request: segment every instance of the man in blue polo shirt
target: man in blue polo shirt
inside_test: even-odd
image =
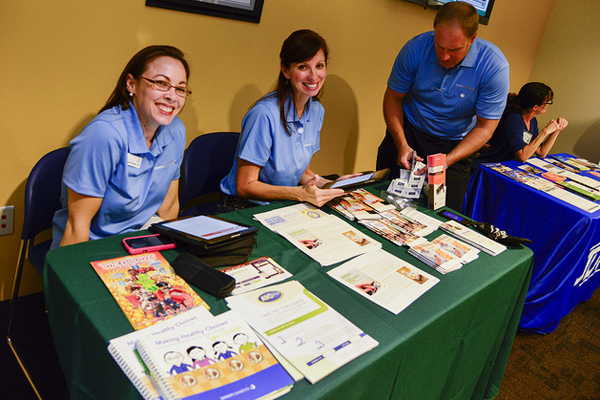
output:
[[[413,150],[417,153],[416,160],[423,161],[427,155],[439,153],[446,154],[447,166],[447,206],[460,211],[468,183],[472,157],[491,137],[504,111],[509,87],[509,65],[504,55],[495,45],[477,37],[479,17],[475,7],[463,2],[450,2],[441,7],[434,21],[434,31],[424,33],[413,38],[402,48],[392,68],[383,102],[384,116],[387,128],[385,137],[378,150],[377,169],[388,168],[392,170],[391,178],[399,177],[399,166],[409,169]]]

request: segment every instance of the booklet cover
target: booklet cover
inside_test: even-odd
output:
[[[164,329],[160,334],[142,337],[137,341],[136,349],[149,370],[164,399],[168,400],[175,399],[223,399],[250,400],[269,395],[273,398],[283,394],[290,390],[294,381],[238,313],[234,311],[227,311],[211,319],[178,326],[173,329]]]
[[[151,252],[106,260],[90,262],[92,266],[106,286],[135,330],[150,326],[159,321],[167,319],[188,309],[201,305],[210,308],[183,279],[175,274],[171,266],[159,252]]]
[[[291,281],[235,296],[226,298],[229,307],[243,315],[250,326],[257,331],[260,336],[272,346],[296,368],[301,372],[310,383],[315,383],[342,366],[377,346],[378,342],[307,290],[297,281]]]
[[[162,398],[154,384],[145,365],[135,350],[136,343],[140,337],[159,334],[165,330],[187,325],[199,321],[207,320],[213,318],[212,314],[204,307],[197,307],[187,312],[180,314],[166,321],[162,321],[142,330],[135,331],[130,333],[110,340],[109,342],[108,351],[145,400],[158,400]]]

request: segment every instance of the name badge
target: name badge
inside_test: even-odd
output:
[[[531,133],[527,131],[523,131],[523,142],[527,144],[529,144],[533,136]]]
[[[128,166],[139,169],[141,166],[142,161],[142,157],[138,156],[128,153],[128,154],[127,158]]]

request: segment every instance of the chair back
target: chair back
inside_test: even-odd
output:
[[[21,238],[25,241],[33,240],[36,235],[52,227],[52,220],[55,212],[61,208],[60,200],[63,170],[70,150],[67,146],[53,151],[43,156],[34,166],[27,180],[25,189],[24,212],[24,220]]]
[[[233,165],[239,134],[236,132],[215,132],[202,135],[195,138],[190,144],[186,150],[182,164],[180,184],[181,188],[179,198],[180,206],[181,211],[187,202],[202,195],[219,192],[220,181],[228,174]]]

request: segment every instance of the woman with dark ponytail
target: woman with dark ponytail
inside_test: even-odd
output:
[[[514,159],[523,162],[534,155],[543,158],[547,156],[560,132],[568,125],[568,121],[563,118],[553,119],[539,132],[536,116],[546,113],[548,106],[552,104],[554,94],[551,88],[541,82],[532,82],[524,85],[517,95],[510,92],[505,112],[500,123],[491,140],[489,148],[476,159],[477,164],[506,161]]]
[[[318,99],[327,74],[328,47],[324,39],[312,30],[299,30],[291,34],[283,43],[280,54],[280,72],[275,90],[258,100],[243,118],[241,135],[239,140],[234,164],[229,174],[221,182],[221,211],[245,208],[275,200],[289,200],[304,201],[320,206],[345,192],[340,189],[320,189],[328,181],[310,170],[311,157],[320,149],[320,132],[323,124],[324,110]]]

